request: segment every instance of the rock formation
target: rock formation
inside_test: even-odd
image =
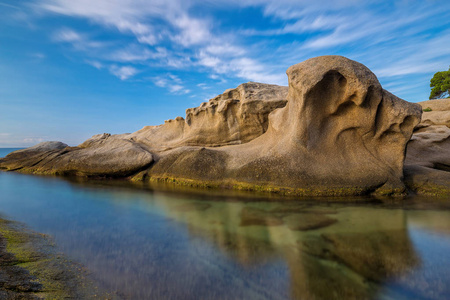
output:
[[[197,186],[221,186],[243,189],[270,191],[300,195],[350,195],[371,193],[396,194],[404,192],[403,169],[405,146],[421,116],[421,106],[406,102],[383,90],[375,75],[363,65],[340,56],[324,56],[311,59],[291,67],[287,71],[289,81],[288,94],[286,87],[253,83],[247,83],[224,93],[197,108],[186,110],[186,119],[179,117],[159,126],[146,127],[132,134],[95,136],[77,147],[70,147],[37,152],[31,149],[18,153],[12,153],[0,161],[0,169],[42,173],[127,177],[137,180],[166,180]]]
[[[203,146],[214,147],[248,142],[264,133],[268,127],[268,116],[275,108],[285,107],[288,87],[251,82],[240,85],[236,88],[227,90],[222,94],[195,108],[186,109],[186,120],[179,116],[174,120],[168,120],[161,126],[148,126],[130,135],[129,138],[141,143],[151,146],[154,151],[159,151],[182,146]]]
[[[407,147],[407,154],[405,162],[405,172],[406,182],[408,186],[417,193],[441,195],[450,195],[450,99],[428,100],[419,103],[424,110],[421,123],[416,127],[413,135]]]

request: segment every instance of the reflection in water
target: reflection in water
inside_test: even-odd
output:
[[[52,234],[63,251],[87,266],[105,287],[118,291],[118,296],[129,299],[145,298],[182,299],[439,299],[450,297],[449,255],[450,245],[450,210],[404,209],[401,205],[363,204],[358,205],[327,203],[249,201],[249,199],[199,197],[191,195],[171,194],[123,187],[64,182],[60,180],[0,173],[0,187],[7,197],[0,200],[2,210],[17,219],[25,221],[37,230]],[[26,184],[28,193],[9,187]],[[31,206],[30,213],[24,208],[18,212],[17,208]],[[51,215],[43,222],[42,215]]]
[[[210,241],[225,254],[245,265],[251,265],[265,263],[269,260],[283,259],[289,267],[291,298],[296,299],[376,299],[380,297],[380,290],[385,282],[392,282],[417,268],[420,262],[409,239],[405,212],[401,210],[343,207],[338,205],[313,207],[303,204],[281,203],[241,203],[231,202],[209,203],[192,201],[187,204],[185,200],[168,199],[157,202],[161,207],[165,207],[166,214],[177,220],[186,224],[191,235],[200,236]]]

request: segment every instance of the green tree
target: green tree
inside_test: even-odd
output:
[[[448,71],[443,71],[435,73],[433,77],[430,81],[430,87],[432,88],[431,91],[429,99],[431,99],[437,96],[442,93],[450,90],[450,67]]]

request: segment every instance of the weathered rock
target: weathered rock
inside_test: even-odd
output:
[[[402,181],[405,146],[420,119],[421,111],[420,106],[406,102],[383,90],[375,75],[363,65],[340,56],[324,56],[305,61],[288,69],[289,91],[286,97],[286,87],[252,83],[244,84],[235,89],[229,90],[197,108],[187,110],[186,120],[179,117],[160,126],[147,127],[132,134],[116,135],[97,135],[77,147],[42,152],[38,155],[18,162],[11,155],[0,161],[0,168],[46,173],[105,176],[129,176],[148,168],[134,178],[148,178],[152,180],[168,180],[196,186],[231,186],[235,188],[278,192],[301,195],[351,195],[375,192],[386,194],[402,193],[405,189]]]
[[[406,102],[383,90],[374,74],[363,65],[340,56],[326,56],[311,59],[289,68],[287,72],[289,79],[288,105],[273,112],[269,117],[269,126],[267,132],[259,137],[245,144],[218,148],[185,147],[166,152],[150,171],[150,176],[161,178],[191,179],[198,182],[209,181],[212,185],[226,183],[252,189],[257,188],[298,194],[329,195],[369,193],[375,191],[386,193],[401,193],[405,189],[402,182],[404,153],[406,142],[410,139],[413,129],[420,119],[421,111],[420,106]]]
[[[16,151],[15,153],[19,153],[27,151],[34,151],[38,152],[45,151],[60,150],[66,148],[68,145],[64,143],[57,141],[49,141],[47,142],[42,142],[34,146],[30,147],[29,148]]]
[[[405,161],[405,181],[410,189],[418,193],[438,195],[450,195],[450,99],[441,99],[421,102],[419,103],[424,110],[421,123],[416,128],[412,137],[407,146],[407,153]]]
[[[0,167],[9,170],[22,170],[28,172],[51,174],[64,175],[99,176],[127,176],[133,174],[150,165],[153,161],[153,156],[145,147],[132,141],[104,134],[95,136],[78,147],[66,147],[62,149],[60,147],[47,151],[36,151],[33,147],[19,151],[14,152],[5,157],[0,163]]]
[[[15,151],[11,153],[4,158],[0,160],[0,169],[12,170],[16,170],[26,168],[31,168],[35,165],[41,161],[54,154],[60,152],[68,146],[68,145],[61,142],[53,141],[49,141],[47,142],[43,142],[31,147],[24,149]]]
[[[422,118],[420,126],[439,125],[444,125],[448,127],[450,126],[450,99],[439,99],[435,100],[430,100],[417,103],[422,106],[423,110]]]
[[[250,82],[239,85],[237,88],[227,90],[222,94],[195,108],[186,109],[186,120],[179,116],[174,120],[167,120],[164,125],[146,127],[129,136],[136,141],[146,144],[157,150],[163,150],[183,146],[210,146],[214,147],[226,145],[245,143],[263,134],[268,128],[268,114],[279,107],[285,107],[288,87]]]

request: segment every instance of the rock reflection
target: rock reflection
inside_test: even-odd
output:
[[[214,246],[220,252],[245,269],[258,269],[264,272],[266,266],[278,264],[281,260],[287,267],[290,284],[290,292],[284,287],[267,285],[262,288],[271,291],[270,299],[285,299],[289,294],[291,299],[378,299],[382,298],[407,299],[418,297],[436,299],[445,294],[446,290],[434,295],[427,290],[426,280],[416,276],[416,271],[421,268],[421,261],[409,237],[408,218],[414,211],[404,209],[395,205],[388,206],[367,204],[358,206],[333,203],[314,204],[303,202],[283,202],[227,201],[223,199],[211,201],[185,195],[181,196],[155,192],[151,196],[143,197],[141,192],[128,190],[123,193],[115,191],[113,195],[114,201],[121,205],[128,205],[132,194],[141,199],[139,207],[172,219],[187,229],[193,242],[199,238]],[[415,223],[425,223],[425,228],[431,221],[433,214],[428,217],[418,213],[413,219]],[[208,262],[220,264],[224,262]],[[283,278],[288,275],[280,274]]]
[[[191,201],[188,205],[185,200],[178,202],[173,198],[168,201],[160,201],[159,205],[165,207],[167,215],[186,224],[192,236],[204,238],[215,245],[222,252],[245,266],[264,264],[271,260],[283,259],[289,267],[292,299],[375,299],[380,297],[380,293],[386,293],[384,283],[394,281],[412,271],[421,264],[408,235],[405,211],[401,210],[326,206],[310,206],[302,204],[275,203],[204,202]]]

